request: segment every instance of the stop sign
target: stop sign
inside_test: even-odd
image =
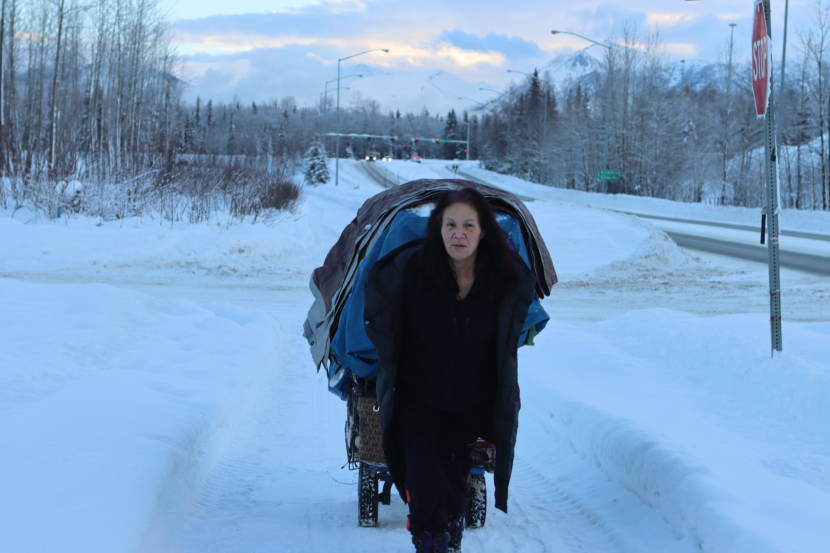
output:
[[[752,38],[752,83],[757,117],[765,117],[770,91],[771,53],[771,45],[766,23],[765,9],[762,0],[756,0]]]

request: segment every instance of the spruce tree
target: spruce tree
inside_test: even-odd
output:
[[[305,164],[304,177],[306,184],[316,186],[329,182],[330,176],[327,166],[324,147],[319,143],[313,143],[305,154]]]

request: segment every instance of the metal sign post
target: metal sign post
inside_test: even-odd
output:
[[[770,0],[756,0],[752,39],[752,64],[753,86],[757,116],[765,118],[765,160],[766,206],[764,213],[766,222],[769,269],[771,351],[782,351],[782,327],[780,275],[779,238],[779,190],[777,152],[777,143],[775,127],[774,92],[772,80],[772,67],[770,23]]]

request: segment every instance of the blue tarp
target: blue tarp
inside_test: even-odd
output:
[[[347,398],[351,373],[364,378],[375,378],[377,371],[377,352],[365,332],[363,311],[365,282],[374,263],[396,248],[408,242],[422,238],[426,235],[427,217],[405,210],[398,213],[362,260],[356,273],[351,293],[340,314],[337,330],[331,344],[332,359],[328,368],[329,390],[343,399]],[[520,347],[526,343],[529,331],[533,330],[532,337],[539,333],[547,324],[549,317],[539,302],[538,298],[534,298],[527,315],[519,343]],[[496,217],[498,222],[507,233],[522,259],[529,266],[527,250],[518,221],[508,214],[497,212]]]

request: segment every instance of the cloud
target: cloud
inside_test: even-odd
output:
[[[677,25],[683,22],[689,22],[699,18],[701,15],[679,12],[646,12],[646,21],[649,26],[654,28],[655,27],[665,28]]]
[[[543,53],[536,43],[522,38],[490,33],[483,37],[468,33],[458,29],[443,31],[438,37],[438,41],[447,43],[465,50],[484,52],[498,52],[509,58],[521,58],[538,56]]]
[[[336,76],[337,58],[376,48],[390,48],[389,54],[372,53],[343,62],[344,73],[365,73],[367,77],[349,80],[347,96],[358,93],[375,99],[385,106],[417,111],[425,104],[432,111],[442,111],[454,102],[457,109],[486,99],[478,87],[503,89],[515,78],[505,68],[531,72],[534,67],[554,71],[550,63],[561,52],[589,47],[591,43],[572,35],[550,35],[551,28],[576,32],[600,41],[621,41],[626,29],[635,30],[642,44],[653,31],[660,28],[663,51],[670,60],[701,58],[710,61],[725,60],[732,22],[738,23],[734,33],[735,61],[748,59],[752,11],[746,0],[710,0],[689,3],[675,0],[665,6],[652,0],[629,0],[625,3],[606,0],[522,0],[509,5],[493,0],[355,0],[307,2],[296,0],[293,8],[261,13],[226,15],[175,21],[172,26],[186,69],[185,77],[193,84],[187,96],[228,100],[235,95],[247,101],[295,96],[302,106],[317,102],[326,82]],[[791,45],[798,29],[797,2],[790,2]],[[780,8],[772,21],[779,26],[783,19]],[[470,98],[458,103],[459,96]]]
[[[312,37],[335,37],[343,33],[340,29],[351,29],[353,33],[363,27],[359,12],[346,12],[336,14],[315,6],[311,8],[306,8],[300,12],[228,15],[219,15],[201,19],[178,20],[171,27],[176,34],[187,38],[206,35],[221,35],[246,37],[275,37],[288,34]]]

